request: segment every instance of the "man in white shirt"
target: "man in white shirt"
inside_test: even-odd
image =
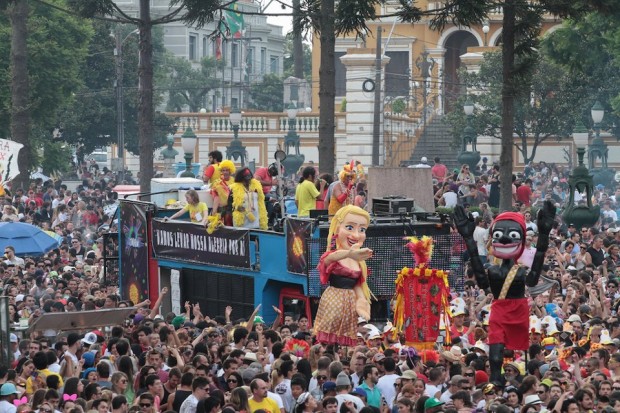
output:
[[[460,390],[460,386],[462,381],[466,381],[465,377],[459,375],[455,375],[450,379],[448,389],[442,393],[439,399],[442,402],[447,403],[451,402],[451,396],[455,394],[456,392]]]
[[[395,373],[396,368],[396,364],[393,358],[389,357],[386,358],[384,355],[380,353],[374,358],[376,359],[379,354],[383,357],[380,361],[382,361],[385,371],[385,375],[379,378],[377,385],[381,393],[384,397],[390,409],[392,409],[394,401],[396,397],[396,390],[394,385],[397,379],[401,377]]]
[[[454,208],[457,204],[458,200],[458,196],[455,191],[451,188],[449,188],[441,197],[440,204],[448,208]]]
[[[476,243],[478,251],[479,256],[483,264],[488,263],[488,256],[487,243],[489,235],[486,221],[482,217],[478,216],[475,219],[477,225],[475,229],[473,234],[473,238]]]
[[[196,377],[192,383],[192,394],[185,399],[181,406],[179,413],[196,413],[196,408],[199,401],[204,399],[208,397],[209,384],[208,379],[204,377]]]
[[[24,268],[25,264],[24,260],[21,258],[16,256],[15,253],[15,249],[14,247],[9,245],[5,247],[4,254],[4,258],[5,258],[4,262],[7,264],[12,264],[19,267]]]
[[[423,157],[422,156],[421,161],[419,164],[413,165],[408,166],[408,168],[431,168],[431,167],[428,163],[427,157]]]

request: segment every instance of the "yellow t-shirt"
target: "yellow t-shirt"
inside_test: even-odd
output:
[[[307,180],[305,180],[299,184],[296,189],[295,198],[297,202],[298,208],[298,217],[308,217],[310,210],[316,209],[316,198],[321,194],[316,188],[314,182]]]
[[[196,222],[201,223],[206,215],[208,215],[208,209],[207,205],[203,202],[199,202],[196,206],[188,204],[184,207],[184,210],[189,212],[191,222]]]
[[[63,387],[64,383],[62,377],[58,374],[53,372],[48,369],[43,369],[45,370],[38,370],[37,373],[39,377],[40,375],[45,383],[45,380],[48,376],[53,375],[58,376],[59,380],[59,387]],[[34,393],[32,382],[36,379],[32,376],[27,379],[26,384],[26,394],[30,395]]]
[[[252,413],[260,409],[264,410],[268,413],[279,413],[280,410],[276,401],[268,397],[265,397],[262,402],[258,403],[252,398],[248,400],[249,405],[250,409],[250,413]]]

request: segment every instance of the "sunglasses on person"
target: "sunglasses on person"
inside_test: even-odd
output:
[[[463,376],[466,377],[475,377],[475,373],[464,373]]]
[[[318,377],[317,375],[317,380],[327,380],[327,376],[325,375],[319,375]]]
[[[150,403],[139,403],[139,406],[143,408],[149,408],[153,405]]]
[[[239,382],[235,379],[227,379],[226,382],[229,383],[235,383],[235,384]]]

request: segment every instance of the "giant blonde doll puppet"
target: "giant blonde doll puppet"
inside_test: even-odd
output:
[[[314,331],[319,342],[327,344],[336,344],[346,346],[354,346],[356,342],[358,315],[368,320],[370,316],[370,301],[371,293],[366,283],[367,271],[365,260],[372,256],[372,250],[362,247],[366,237],[366,231],[369,225],[370,219],[369,213],[356,206],[349,205],[340,209],[332,219],[328,235],[328,249],[321,257],[318,267],[322,284],[330,284],[321,297],[314,327]]]

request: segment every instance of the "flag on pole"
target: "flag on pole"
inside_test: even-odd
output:
[[[238,38],[242,37],[244,26],[244,19],[243,15],[239,13],[234,11],[226,10],[224,13],[224,18],[227,26],[227,30],[228,34],[234,38]],[[238,4],[234,3],[231,8],[234,10],[239,10]]]
[[[216,60],[221,60],[222,58],[222,38],[219,34],[215,39],[215,54]]]

